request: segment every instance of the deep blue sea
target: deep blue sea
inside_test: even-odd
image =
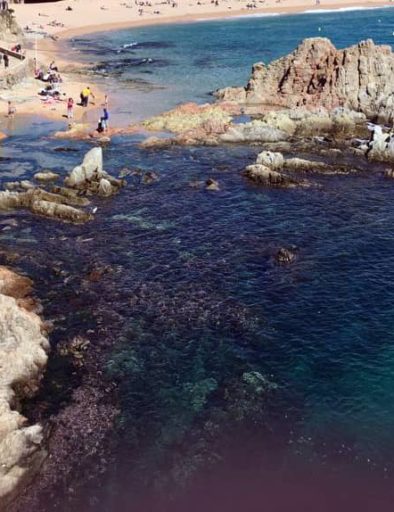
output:
[[[159,181],[147,187],[134,175],[119,196],[99,203],[95,221],[83,226],[60,225],[18,213],[18,227],[0,232],[0,243],[22,254],[21,266],[35,278],[48,315],[60,318],[63,313],[52,299],[57,293],[67,298],[83,285],[77,277],[97,264],[111,267],[112,292],[103,298],[92,296],[68,321],[73,332],[84,332],[90,308],[109,311],[106,328],[118,332],[120,337],[103,370],[118,383],[121,412],[117,435],[119,439],[108,473],[83,491],[71,508],[65,501],[61,510],[109,512],[188,511],[339,512],[392,510],[394,495],[394,184],[373,171],[354,175],[314,177],[320,188],[285,190],[260,189],[247,182],[240,173],[262,148],[257,147],[175,148],[153,151],[138,149],[138,136],[115,138],[105,150],[105,168],[114,174],[125,167],[158,173]],[[292,50],[305,36],[325,36],[341,48],[371,36],[377,43],[393,43],[394,9],[238,19],[142,28],[91,35],[71,42],[81,61],[90,62],[110,92],[112,118],[133,121],[186,101],[210,102],[210,92],[220,86],[245,84],[253,62],[272,60]],[[49,123],[33,138],[18,126],[1,148],[0,181],[28,178],[38,169],[51,168],[64,175],[90,147],[88,143],[55,141],[48,136],[53,124]],[[297,260],[289,266],[277,266],[273,256],[280,247],[296,247]],[[217,178],[221,190],[215,194],[189,187],[189,181]],[[64,266],[74,277],[66,282],[47,272],[48,262]]]

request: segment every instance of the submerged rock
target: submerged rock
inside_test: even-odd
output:
[[[158,174],[153,171],[147,171],[143,176],[141,181],[142,181],[143,184],[149,185],[159,180],[159,178]]]
[[[278,251],[275,256],[275,259],[278,264],[289,264],[295,261],[296,257],[296,255],[295,250],[282,247]]]
[[[206,182],[206,187],[205,187],[207,191],[219,191],[220,189],[219,183],[218,181],[211,178],[209,178]]]

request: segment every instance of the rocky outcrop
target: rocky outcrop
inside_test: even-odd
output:
[[[252,181],[258,184],[264,185],[269,187],[292,188],[299,186],[305,186],[307,183],[298,181],[287,175],[273,170],[263,165],[259,164],[254,164],[246,167],[244,175]]]
[[[115,178],[103,170],[103,159],[101,146],[90,150],[85,156],[82,163],[74,168],[64,180],[66,187],[54,187],[49,191],[35,186],[33,182],[26,181],[5,183],[5,191],[0,191],[0,209],[6,210],[19,208],[29,210],[35,214],[59,220],[77,223],[83,223],[93,219],[92,213],[81,208],[91,204],[86,195],[97,195],[103,197],[109,197],[117,193],[124,184],[125,180]],[[44,183],[49,182],[58,177],[57,173],[47,172],[34,174],[35,179]]]
[[[256,120],[248,123],[238,124],[233,125],[223,134],[219,138],[221,142],[241,143],[250,142],[276,142],[288,140],[289,135],[285,132],[260,120]]]
[[[17,275],[4,267],[0,267],[0,409],[0,510],[5,511],[9,502],[20,488],[26,483],[46,455],[41,443],[43,438],[42,428],[38,425],[27,425],[27,421],[18,411],[18,401],[34,394],[37,388],[47,361],[47,353],[49,346],[43,327],[43,323],[37,314],[31,310],[31,301],[27,300],[27,295],[31,290],[31,283],[29,279]]]
[[[304,108],[298,108],[286,110],[274,110],[264,113],[261,118],[244,123],[233,123],[225,110],[226,122],[221,124],[213,120],[208,122],[205,117],[207,112],[212,112],[205,106],[194,106],[192,110],[194,114],[189,119],[189,107],[184,109],[181,107],[147,122],[150,128],[159,130],[170,129],[175,130],[176,136],[169,138],[149,137],[140,144],[145,149],[160,149],[174,145],[216,145],[224,142],[233,143],[270,143],[286,141],[294,137],[309,137],[332,134],[336,137],[343,138],[349,135],[354,135],[361,131],[365,125],[366,117],[363,113],[355,112],[343,107],[339,107],[331,111],[321,108],[311,111]],[[217,113],[221,110],[217,105],[212,111]],[[198,113],[200,108],[202,112],[203,122]]]
[[[185,133],[200,130],[206,133],[218,134],[224,132],[232,119],[231,115],[234,111],[234,107],[223,104],[219,106],[210,104],[200,105],[193,103],[188,103],[179,106],[171,110],[153,118],[149,119],[143,123],[144,128],[151,131],[167,131],[175,133]]]
[[[363,113],[369,117],[377,116],[388,121],[393,119],[394,95],[394,54],[388,45],[377,46],[372,40],[363,41],[358,44],[339,51],[327,38],[311,38],[303,41],[294,52],[273,62],[267,66],[263,62],[253,65],[251,78],[245,88],[228,88],[217,91],[216,96],[223,101],[249,105],[260,105],[263,112],[268,107],[292,108],[301,107],[312,109],[323,107],[330,110],[340,107]]]
[[[108,197],[116,194],[125,183],[125,180],[115,178],[103,170],[103,156],[101,147],[95,147],[86,154],[81,165],[76,166],[69,174],[64,181],[66,186],[72,188],[91,194],[96,194],[104,197]]]
[[[373,129],[371,138],[368,144],[361,146],[369,160],[374,160],[378,161],[394,163],[394,133],[385,131],[382,126],[376,125]]]

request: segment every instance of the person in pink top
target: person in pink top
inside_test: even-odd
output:
[[[73,98],[69,97],[67,101],[67,117],[70,121],[73,117],[73,114],[74,102]]]

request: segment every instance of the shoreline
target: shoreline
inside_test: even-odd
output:
[[[278,5],[270,7],[266,7],[249,11],[244,8],[230,11],[209,11],[194,13],[181,13],[170,16],[166,16],[159,18],[152,16],[145,18],[132,18],[126,21],[114,21],[83,25],[68,28],[57,31],[47,31],[52,35],[64,39],[71,39],[74,37],[95,33],[112,31],[130,28],[150,26],[201,22],[208,21],[237,19],[269,16],[281,16],[303,14],[316,14],[330,12],[340,12],[345,9],[354,10],[374,10],[384,8],[394,8],[394,2],[385,0],[369,1],[347,1],[344,3],[332,1],[328,4],[316,6],[314,4],[310,5],[306,2],[302,2],[298,5],[290,6]],[[15,14],[18,23],[23,24],[18,17],[18,11],[24,4],[16,4]],[[65,2],[65,0],[61,0],[57,5]],[[28,5],[41,5],[39,4],[27,4]]]
[[[345,9],[357,10],[387,8],[394,7],[394,3],[386,0],[355,1],[345,2],[331,0],[325,5],[316,5],[305,0],[281,0],[290,4],[275,4],[252,10],[244,8],[233,9],[229,6],[227,12],[210,3],[205,6],[195,4],[192,9],[196,12],[185,12],[184,6],[170,15],[158,15],[150,14],[139,18],[134,9],[129,12],[130,19],[122,21],[115,20],[119,13],[114,6],[114,12],[100,11],[97,6],[91,17],[80,16],[72,22],[74,26],[65,27],[46,26],[45,31],[49,37],[36,40],[39,60],[47,65],[51,60],[55,60],[61,67],[72,66],[83,68],[84,64],[74,59],[71,51],[67,51],[64,44],[76,37],[89,34],[141,27],[235,19],[306,14],[316,14],[329,11],[333,12]],[[41,83],[34,79],[28,78],[12,89],[4,91],[2,98],[4,103],[9,99],[15,101],[18,115],[37,115],[46,119],[67,122],[63,118],[66,110],[65,101],[58,102],[48,107],[40,101],[37,91]],[[91,123],[97,116],[105,94],[92,77],[88,77],[88,82],[93,85],[97,101],[82,111],[77,107],[74,121],[78,123],[85,122]],[[34,24],[34,19],[42,20],[43,14],[39,13],[43,4],[14,4],[16,22],[23,28],[31,21],[29,26]],[[79,97],[79,92],[87,84],[84,75],[73,76],[66,72],[64,76],[66,93],[65,97],[72,96],[76,101]],[[68,0],[62,1],[45,5],[46,12],[51,10],[58,13],[55,17],[65,19],[65,6],[70,4]],[[93,24],[80,24],[80,18],[98,21]],[[29,49],[28,54],[31,59],[35,53],[35,49]],[[83,8],[89,7],[89,0],[84,0]],[[245,1],[243,0],[226,0],[231,3]],[[108,4],[115,5],[115,0],[107,0]],[[51,18],[49,11],[45,16]]]

